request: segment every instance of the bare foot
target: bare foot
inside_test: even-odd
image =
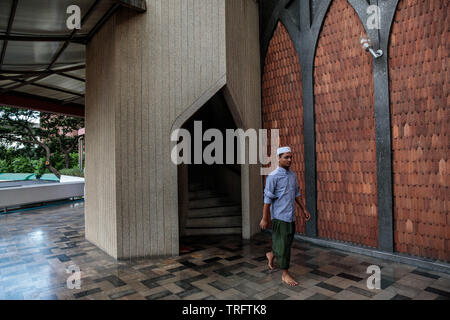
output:
[[[297,283],[288,272],[283,272],[282,279],[282,281],[291,286],[296,286],[298,285],[298,281]]]
[[[267,255],[266,256],[268,260],[268,266],[270,270],[274,270],[273,262],[274,258],[274,256],[273,252],[269,252],[265,254]]]

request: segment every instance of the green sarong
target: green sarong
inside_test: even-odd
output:
[[[272,222],[272,249],[275,257],[281,269],[289,269],[290,262],[291,248],[292,243],[294,238],[295,230],[295,222],[289,223],[281,220],[273,219]]]

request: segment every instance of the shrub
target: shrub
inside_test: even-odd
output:
[[[12,171],[12,167],[11,162],[7,160],[1,159],[0,162],[0,173],[13,173]]]
[[[46,168],[45,163],[45,158],[41,158],[37,160],[31,160],[32,165],[34,169],[34,174],[41,176],[46,173],[50,173],[50,171]]]
[[[60,170],[61,175],[73,176],[80,177],[84,177],[83,171],[78,168],[73,168],[71,169],[64,169]]]
[[[78,160],[79,162],[78,156],[78,152],[72,152],[74,153],[70,153],[70,159],[71,167],[74,168],[78,168]]]
[[[57,153],[55,153],[50,157],[50,161],[53,167],[59,171],[60,171],[65,168],[65,162],[64,155]]]
[[[12,162],[12,167],[13,173],[30,173],[34,172],[34,169],[30,159],[22,156],[18,156],[20,157],[16,157]]]
[[[42,175],[46,173],[51,173],[49,169],[45,166],[45,154],[39,154],[39,148],[34,150],[10,148],[5,147],[0,145],[0,173],[33,173],[37,175]],[[65,159],[63,154],[58,153],[54,153],[51,157],[50,161],[53,167],[63,174],[83,177],[83,172],[78,169],[78,152],[70,153],[70,165],[72,169],[65,169]],[[62,173],[63,170],[69,173]]]

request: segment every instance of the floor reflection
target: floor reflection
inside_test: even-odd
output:
[[[7,299],[177,299],[300,299],[362,299],[450,299],[450,274],[432,272],[411,266],[321,247],[302,242],[295,242],[291,252],[291,271],[301,286],[293,288],[280,283],[281,270],[268,271],[265,253],[271,246],[271,235],[260,234],[250,241],[243,240],[236,236],[192,237],[181,239],[179,256],[168,259],[144,259],[129,261],[116,261],[84,239],[84,207],[83,202],[59,206],[0,215],[0,300]],[[370,264],[380,266],[382,275],[381,289],[371,290],[367,287],[367,268]],[[72,266],[78,266],[80,270],[81,288],[77,289],[68,289],[67,280],[73,274],[66,271]]]

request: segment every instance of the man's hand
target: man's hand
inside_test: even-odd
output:
[[[309,221],[311,218],[311,216],[308,211],[304,210],[302,210],[303,214],[303,216],[305,219],[305,221]],[[301,214],[296,213],[296,216],[299,218],[301,218]]]
[[[311,219],[311,216],[309,212],[305,210],[304,213],[305,220],[308,221]]]
[[[269,222],[268,220],[263,218],[260,223],[260,228],[263,230],[267,229]]]
[[[301,210],[303,213],[305,220],[308,221],[311,219],[311,215],[310,214],[306,209],[302,203],[300,196],[299,198],[298,196],[295,200],[299,206]],[[300,219],[300,217],[296,212],[297,217],[299,217]]]
[[[267,229],[268,225],[269,225],[270,213],[270,204],[266,204],[265,202],[263,209],[263,215],[262,219],[260,223],[260,228],[263,230]]]

